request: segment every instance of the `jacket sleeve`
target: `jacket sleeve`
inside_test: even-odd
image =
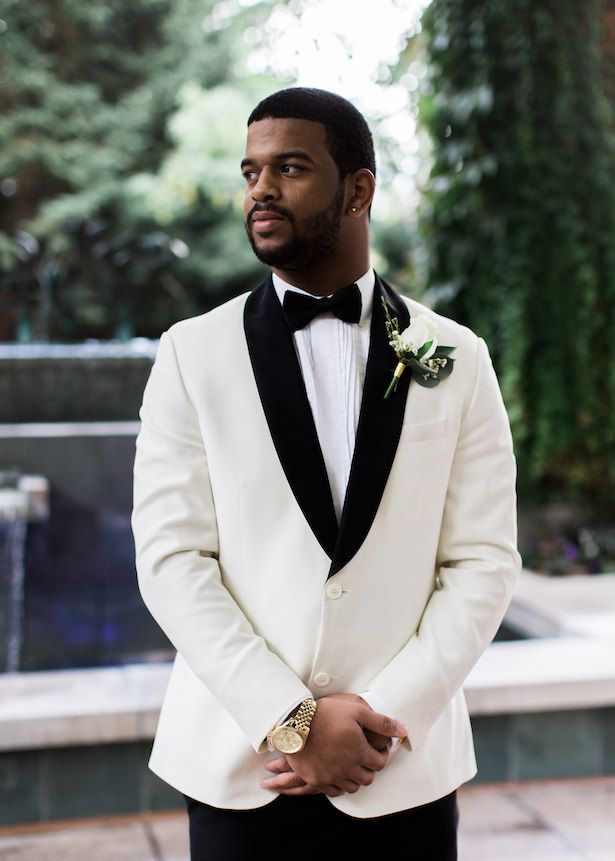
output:
[[[394,715],[409,728],[408,744],[415,749],[463,683],[470,670],[493,638],[508,606],[522,561],[517,550],[516,501],[516,465],[509,422],[489,353],[484,341],[478,337],[475,378],[461,422],[459,437],[451,468],[436,559],[436,587],[427,603],[418,630],[367,686],[385,701]]]
[[[312,695],[309,689],[255,631],[225,586],[220,566],[216,517],[205,449],[198,419],[183,382],[174,347],[172,331],[162,333],[155,361],[145,388],[140,412],[141,427],[137,437],[134,470],[132,525],[135,543],[138,586],[147,609],[194,673],[233,718],[256,752],[266,751],[265,736],[280,715],[288,713],[296,702]]]

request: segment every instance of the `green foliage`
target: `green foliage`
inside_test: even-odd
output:
[[[434,140],[434,161],[422,226],[430,252],[428,297],[438,310],[474,328],[489,344],[509,411],[517,451],[520,490],[525,500],[585,500],[612,507],[612,483],[615,476],[615,355],[612,333],[615,329],[615,169],[612,120],[601,74],[599,0],[549,2],[529,0],[434,0],[423,17],[432,75],[421,104],[421,118]]]
[[[415,226],[402,210],[402,215],[393,219],[379,220],[376,213],[371,225],[372,245],[372,263],[379,274],[408,295],[412,293],[416,283],[413,256],[415,250],[416,234]]]
[[[224,195],[230,186],[231,164],[237,178],[242,126],[260,81],[226,89],[225,83],[237,79],[245,48],[241,36],[247,26],[261,20],[269,10],[268,2],[234,11],[221,21],[216,0],[110,0],[88,3],[66,0],[51,6],[43,0],[5,0],[1,15],[7,27],[0,27],[0,55],[5,58],[0,74],[0,323],[0,339],[79,340],[87,336],[127,338],[134,334],[154,336],[179,317],[194,315],[251,286],[261,270],[247,250],[235,206]]]

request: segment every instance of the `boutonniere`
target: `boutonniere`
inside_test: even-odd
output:
[[[386,300],[381,296],[386,318],[386,327],[389,338],[389,343],[398,358],[398,363],[394,371],[393,377],[384,395],[385,400],[396,390],[398,381],[407,365],[416,371],[415,378],[418,384],[425,387],[435,387],[452,373],[454,361],[450,356],[455,347],[438,345],[437,338],[438,323],[425,314],[420,314],[411,319],[410,325],[400,334],[398,319],[392,318]]]

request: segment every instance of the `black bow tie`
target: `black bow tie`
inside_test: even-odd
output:
[[[332,313],[341,320],[351,323],[359,323],[362,304],[359,286],[355,283],[339,290],[330,297],[320,298],[312,297],[295,291],[287,290],[284,295],[282,306],[291,331],[295,331],[305,326],[319,314],[327,311]]]

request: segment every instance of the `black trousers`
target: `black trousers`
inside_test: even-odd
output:
[[[396,857],[405,861],[456,861],[458,813],[456,791],[428,804],[384,816],[367,819],[352,817],[336,809],[324,794],[300,796],[279,795],[274,801],[261,808],[245,810],[232,810],[216,808],[184,795],[189,819],[191,861],[259,861],[267,857],[284,859],[314,857],[315,852],[325,858],[328,849],[353,853],[356,859]]]

